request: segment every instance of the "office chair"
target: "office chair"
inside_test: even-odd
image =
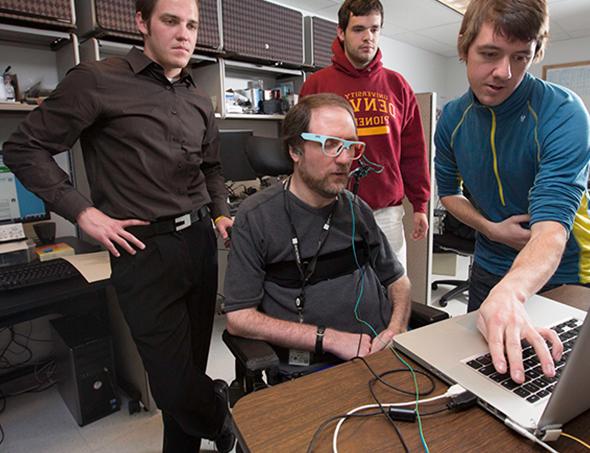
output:
[[[433,235],[433,253],[454,253],[461,256],[466,256],[470,258],[469,275],[471,268],[471,261],[473,257],[475,245],[475,230],[459,221],[453,216],[447,212],[443,221],[443,233]],[[443,295],[439,300],[439,305],[445,307],[450,299],[468,290],[469,284],[469,279],[465,280],[446,279],[435,281],[431,283],[432,290],[436,290],[439,285],[452,285],[456,287]]]
[[[248,339],[230,334],[226,329],[222,335],[222,339],[235,358],[235,370],[236,376],[230,387],[230,406],[233,407],[237,400],[247,394],[265,388],[269,385],[273,385],[305,375],[327,367],[326,363],[313,364],[307,367],[290,367],[280,361],[279,355],[273,346],[263,341]],[[411,328],[416,328],[448,318],[448,313],[438,309],[420,303],[412,302],[411,315],[409,324]],[[280,374],[286,370],[291,373],[287,376]],[[263,372],[266,376],[266,383],[263,377]],[[331,362],[330,366],[336,364]],[[293,372],[294,368],[298,371]]]
[[[293,172],[293,165],[292,161],[285,150],[281,140],[278,138],[274,138],[254,136],[247,137],[246,156],[250,165],[258,178],[262,181],[262,178],[266,176],[273,176],[288,175]]]

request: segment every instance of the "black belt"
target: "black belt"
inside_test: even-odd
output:
[[[148,237],[180,231],[191,226],[194,223],[210,218],[208,208],[205,206],[177,217],[158,220],[153,222],[148,225],[140,225],[127,228],[129,232],[136,236],[143,237]]]

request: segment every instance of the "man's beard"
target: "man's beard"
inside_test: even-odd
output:
[[[299,174],[302,180],[308,188],[322,197],[327,199],[336,197],[341,191],[345,189],[348,181],[347,179],[342,184],[338,183],[330,183],[328,178],[317,178],[313,176],[308,172],[304,161],[299,168]],[[346,166],[338,167],[338,171],[340,171],[348,173],[349,168]]]

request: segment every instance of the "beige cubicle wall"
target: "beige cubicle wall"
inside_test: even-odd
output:
[[[432,253],[433,232],[430,227],[425,240],[415,241],[411,238],[413,223],[413,212],[412,207],[408,200],[404,199],[405,214],[404,219],[404,227],[407,245],[407,272],[412,284],[412,291],[411,296],[413,301],[426,304],[430,303],[431,295]],[[433,140],[436,116],[436,93],[417,93],[417,98],[421,114],[431,173],[431,187],[432,185],[434,169],[433,165],[434,151],[434,144]],[[434,206],[431,199],[428,205],[427,213],[429,224],[432,227]]]

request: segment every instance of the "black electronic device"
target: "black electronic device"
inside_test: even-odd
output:
[[[67,261],[58,257],[57,259],[42,262],[38,261],[4,267],[0,267],[0,291],[18,289],[77,277],[81,275],[77,269]]]
[[[224,176],[226,180],[234,182],[256,180],[256,174],[250,165],[246,153],[246,149],[248,138],[252,136],[252,130],[220,130],[220,158]]]
[[[56,375],[60,394],[78,424],[82,426],[119,410],[120,406],[120,400],[115,386],[116,378],[114,370],[114,364],[112,340],[108,328],[102,320],[93,314],[80,316],[59,318],[50,321],[56,359]]]

